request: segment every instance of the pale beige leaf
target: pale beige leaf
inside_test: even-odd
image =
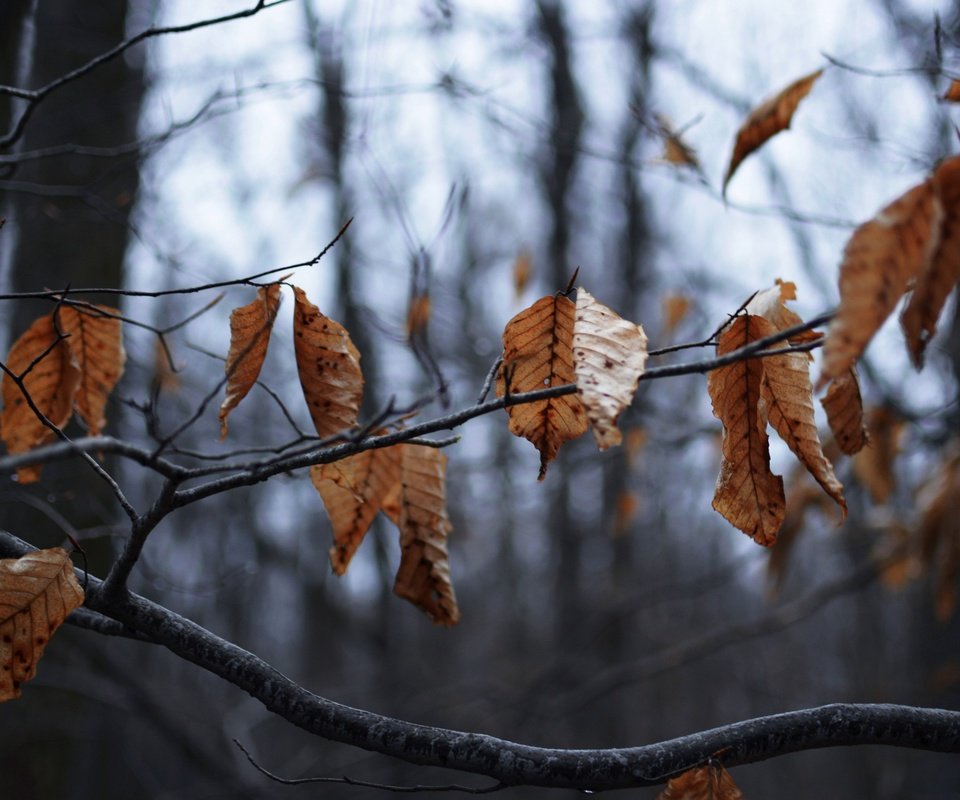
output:
[[[805,353],[792,353],[765,358],[763,366],[765,377],[762,388],[762,395],[769,423],[824,490],[840,507],[842,519],[846,517],[847,509],[842,485],[836,477],[832,465],[823,452],[815,419],[812,383],[809,374],[809,361]]]
[[[460,615],[450,577],[447,542],[451,528],[446,509],[446,456],[436,448],[408,444],[403,446],[399,528],[400,532],[401,560],[394,586],[395,593],[420,607],[436,624],[453,625],[459,620]]]
[[[126,356],[122,341],[122,324],[119,318],[119,310],[106,306],[85,307],[63,306],[58,311],[61,332],[69,337],[66,343],[80,371],[80,380],[74,398],[74,404],[77,414],[86,426],[90,435],[99,436],[106,424],[105,412],[107,400],[123,372]]]
[[[936,244],[931,256],[924,264],[901,317],[901,322],[913,362],[918,369],[922,367],[924,350],[936,331],[937,322],[947,298],[960,278],[960,155],[944,161],[937,169],[931,179],[934,192],[935,219],[939,227],[934,237]]]
[[[69,555],[60,547],[32,552],[18,559],[0,559],[0,702],[19,697],[22,683],[34,677],[37,665],[50,638],[72,610],[83,604],[83,592],[75,577]]]
[[[63,428],[70,419],[75,396],[81,377],[79,366],[65,340],[58,341],[58,333],[52,315],[45,315],[33,322],[14,344],[8,354],[6,362],[8,369],[17,376],[21,376],[26,390],[37,409],[56,427]],[[2,437],[10,454],[23,453],[55,439],[57,434],[44,424],[33,410],[15,381],[5,373],[2,382],[3,409],[0,419]],[[25,484],[39,479],[40,466],[31,466],[18,470],[18,479]]]
[[[504,355],[496,386],[497,396],[522,393],[575,382],[572,348],[575,306],[567,297],[552,295],[542,298],[509,321],[503,333]],[[509,429],[514,435],[525,438],[539,450],[541,457],[538,479],[543,480],[549,462],[564,442],[577,438],[586,431],[588,423],[585,408],[577,395],[566,395],[560,397],[512,406],[506,409],[509,416]]]
[[[658,795],[658,800],[742,800],[743,796],[727,770],[722,765],[712,763],[691,769],[668,781],[665,790]]]
[[[785,515],[785,501],[782,479],[771,472],[769,462],[769,446],[765,421],[760,410],[761,389],[764,373],[762,359],[749,359],[710,371],[708,375],[708,389],[715,414],[723,423],[722,462],[712,506],[732,524],[763,546],[772,545]],[[723,355],[776,332],[773,324],[761,317],[741,314],[720,335],[716,354]]]
[[[851,369],[832,380],[826,394],[821,401],[827,415],[828,423],[835,439],[842,452],[848,455],[852,455],[860,451],[868,441],[867,431],[864,420],[863,405],[856,369]]]
[[[294,287],[295,298],[294,321],[294,344],[300,382],[317,434],[322,437],[328,437],[354,427],[357,421],[363,390],[363,376],[359,365],[360,355],[345,329],[338,323],[324,316],[307,298],[302,289]]]
[[[736,170],[745,158],[760,147],[777,133],[789,128],[794,114],[801,101],[808,95],[817,80],[824,70],[820,69],[795,81],[773,96],[767,99],[751,111],[738,131],[732,155],[724,178],[723,187],[724,195],[728,184]]]
[[[581,287],[577,290],[576,313],[573,332],[574,371],[579,394],[592,428],[598,447],[602,450],[621,443],[622,435],[616,424],[620,414],[632,403],[647,357],[647,338],[641,326],[624,320]]]
[[[219,419],[221,426],[221,438],[225,437],[228,431],[227,416],[242,400],[256,383],[266,356],[272,330],[281,301],[280,284],[275,283],[268,286],[260,287],[254,300],[232,311],[230,319],[231,341],[225,367],[227,377],[226,396],[220,408]]]
[[[336,574],[344,574],[352,558],[377,514],[400,483],[402,448],[396,446],[365,451],[333,463],[311,466],[311,479],[322,499],[331,521],[334,535],[334,543],[330,550],[330,562]]]
[[[890,314],[910,283],[919,273],[936,248],[936,226],[933,182],[928,181],[910,190],[885,208],[874,218],[857,229],[846,246],[839,276],[840,304],[828,331],[824,345],[823,366],[817,389],[849,370],[859,358],[874,335]]]

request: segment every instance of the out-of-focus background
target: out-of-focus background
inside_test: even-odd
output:
[[[294,0],[239,21],[150,39],[41,102],[16,143],[0,153],[0,276],[3,291],[99,286],[157,290],[228,280],[312,258],[352,216],[348,236],[316,266],[297,270],[292,280],[350,332],[364,359],[367,416],[393,396],[410,403],[435,385],[406,342],[409,298],[428,292],[432,308],[425,343],[458,408],[475,402],[510,317],[538,297],[565,287],[574,268],[597,299],[644,326],[654,347],[705,339],[751,294],[780,278],[797,283],[799,312],[808,317],[835,306],[837,265],[850,230],[956,150],[956,111],[938,99],[960,65],[960,18],[952,4],[897,0],[783,3],[506,1],[332,2]],[[319,695],[404,719],[560,748],[639,745],[759,715],[836,701],[892,702],[957,708],[960,701],[960,630],[935,572],[908,581],[911,564],[882,572],[870,559],[920,531],[929,479],[941,471],[958,426],[956,324],[951,303],[921,377],[911,371],[894,321],[870,348],[863,375],[875,446],[858,462],[837,458],[851,510],[846,524],[802,482],[785,447],[774,446],[773,463],[788,487],[787,548],[764,552],[710,509],[720,440],[702,375],[649,383],[621,420],[628,446],[599,454],[589,436],[565,447],[540,485],[534,448],[510,435],[502,412],[470,422],[448,452],[452,574],[464,619],[442,630],[390,591],[399,554],[394,531],[378,524],[341,580],[328,567],[329,523],[305,473],[290,475],[177,512],[151,535],[133,588],[252,651]],[[167,798],[383,797],[383,791],[345,786],[281,787],[257,773],[230,741],[239,739],[264,766],[285,777],[343,776],[396,785],[472,780],[323,742],[274,717],[242,692],[161,650],[68,627],[58,634],[20,700],[0,706],[0,796],[17,800]],[[121,0],[81,3],[6,0],[0,7],[0,84],[38,88],[149,26],[178,25],[239,10],[254,3]],[[960,763],[945,755],[854,747],[799,754],[732,771],[747,798],[960,798]],[[111,433],[150,442],[144,407],[159,382],[156,422],[169,431],[217,384],[228,343],[228,310],[251,299],[251,290],[231,290],[217,307],[170,337],[179,373],[166,374],[150,331],[127,329],[128,365],[111,416]],[[124,536],[123,515],[93,476],[72,464],[46,471],[39,487],[0,487],[0,526],[42,547],[73,531],[100,573]],[[831,66],[799,110],[792,127],[743,164],[722,201],[719,188],[738,124],[759,100],[827,62],[827,55],[867,72]],[[215,404],[179,444],[209,454],[281,443],[293,434],[275,400],[258,389],[232,414],[229,441],[219,443]],[[261,377],[306,427],[292,355],[288,297]],[[213,297],[124,298],[125,314],[161,327],[183,319]],[[665,162],[657,115],[670,119],[699,157],[700,170]],[[137,505],[148,504],[158,481],[135,466],[110,466]],[[1,336],[5,349],[47,304],[6,303]],[[0,136],[19,115],[23,101],[1,97]],[[500,797],[547,796],[542,790],[516,789]]]

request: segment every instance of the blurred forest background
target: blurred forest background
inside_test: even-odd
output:
[[[331,2],[295,0],[230,23],[151,39],[43,100],[18,139],[0,150],[0,276],[4,292],[91,285],[156,290],[230,279],[310,258],[353,216],[348,236],[317,265],[294,275],[324,312],[346,325],[362,354],[369,416],[391,396],[410,403],[435,385],[406,342],[409,298],[428,293],[433,314],[420,339],[448,381],[453,408],[473,403],[497,354],[504,323],[534,298],[565,287],[574,269],[596,298],[644,325],[654,347],[705,338],[754,291],[780,278],[798,283],[800,312],[807,317],[836,304],[835,272],[848,233],[956,148],[956,112],[937,100],[960,65],[960,19],[953,5],[889,0],[784,4],[682,2]],[[846,458],[837,462],[851,514],[838,530],[835,510],[813,504],[784,531],[790,549],[764,553],[710,509],[720,434],[700,375],[644,385],[623,423],[629,446],[598,454],[590,436],[565,447],[540,486],[533,447],[510,436],[502,412],[467,424],[450,456],[451,564],[463,618],[454,630],[440,629],[390,591],[399,551],[393,533],[381,526],[367,539],[343,580],[330,573],[328,521],[306,474],[290,475],[177,512],[151,535],[133,588],[256,653],[308,688],[337,701],[413,721],[558,747],[634,746],[754,716],[837,701],[886,702],[960,708],[960,629],[955,616],[938,621],[929,578],[891,590],[871,557],[918,526],[917,493],[945,457],[960,422],[956,400],[960,353],[952,309],[920,379],[910,373],[894,322],[868,350],[863,390],[880,426],[874,437],[900,449],[886,501],[879,504]],[[239,690],[154,647],[68,628],[59,634],[21,700],[0,706],[0,796],[27,799],[383,797],[383,791],[345,786],[280,787],[257,773],[230,741],[238,738],[266,768],[287,777],[344,775],[384,783],[470,782],[315,739],[273,716]],[[248,8],[252,3],[108,0],[92,3],[7,0],[0,5],[0,84],[36,89],[149,26],[179,24]],[[958,798],[960,763],[948,756],[870,747],[796,754],[732,772],[747,798]],[[176,426],[217,382],[228,343],[227,310],[250,300],[251,290],[231,290],[221,304],[171,337],[179,374],[164,373],[150,332],[128,329],[128,361],[111,432],[139,442]],[[0,488],[0,525],[39,546],[60,544],[66,529],[81,539],[98,574],[125,530],[116,504],[90,474],[66,464],[46,471],[40,486]],[[718,188],[736,128],[751,105],[825,62],[823,52],[882,74],[828,69],[787,132],[742,166],[723,203]],[[292,432],[271,395],[258,390],[232,415],[229,441],[220,444],[213,409],[178,442],[182,449],[212,454],[282,443]],[[284,308],[262,378],[303,422]],[[182,320],[211,297],[124,298],[124,313],[159,326]],[[699,154],[704,172],[663,162],[656,114],[670,117]],[[120,482],[141,505],[155,488],[154,478],[127,464],[112,464]],[[47,305],[6,304],[6,347]],[[0,137],[10,129],[25,101],[0,96]],[[798,498],[804,492],[779,449],[773,460]],[[529,286],[517,286],[517,262],[529,259]],[[547,796],[544,791],[517,788],[500,797]],[[669,316],[679,302],[690,306],[678,323]]]

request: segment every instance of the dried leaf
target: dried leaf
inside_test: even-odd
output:
[[[821,402],[826,412],[829,426],[838,445],[843,453],[852,455],[860,451],[867,443],[868,437],[864,419],[862,399],[856,369],[850,369],[833,380]]]
[[[955,157],[943,162],[937,169],[931,179],[934,195],[934,217],[937,228],[933,235],[934,245],[930,256],[924,264],[901,317],[901,322],[913,362],[918,369],[922,368],[924,350],[936,331],[936,324],[947,298],[960,278],[960,157]]]
[[[960,80],[954,79],[951,82],[947,90],[944,94],[942,99],[949,102],[960,102]]]
[[[846,246],[839,279],[840,304],[828,331],[824,347],[823,366],[817,389],[850,369],[892,311],[912,280],[922,271],[923,266],[935,250],[935,208],[933,182],[928,180],[904,194],[886,207],[874,218],[857,229]]]
[[[425,329],[429,321],[431,310],[431,303],[429,295],[425,294],[418,294],[411,298],[408,308],[406,322],[406,337],[410,339]]]
[[[225,366],[227,378],[226,396],[220,408],[221,439],[228,435],[227,416],[241,401],[255,384],[266,356],[272,330],[281,301],[280,284],[275,283],[258,289],[256,298],[250,303],[232,310],[230,320],[231,342]]]
[[[627,533],[631,522],[641,507],[640,501],[634,492],[627,490],[623,490],[617,497],[615,507],[615,514],[612,534],[614,538],[620,537]]]
[[[402,470],[399,518],[401,559],[394,586],[395,593],[422,608],[435,623],[449,626],[458,622],[460,615],[450,577],[447,542],[452,527],[447,516],[445,490],[446,456],[436,448],[406,444],[402,450]]]
[[[574,370],[579,395],[591,424],[598,447],[602,450],[621,443],[622,435],[616,424],[619,414],[632,403],[647,357],[647,338],[641,326],[624,320],[609,308],[600,303],[581,287],[577,291],[576,314],[573,336]]]
[[[746,313],[764,317],[774,325],[777,331],[782,331],[803,323],[803,319],[791,309],[786,306],[786,301],[796,300],[796,285],[791,282],[785,282],[777,278],[774,286],[756,293],[745,307]],[[800,344],[821,339],[823,335],[819,332],[808,330],[791,336],[787,341],[791,344]]]
[[[889,409],[882,407],[874,407],[867,415],[868,444],[853,457],[852,462],[853,473],[861,484],[867,489],[875,503],[882,504],[886,502],[895,489],[896,480],[893,468],[895,460],[900,448],[900,437],[903,426],[902,420]]]
[[[60,341],[52,315],[44,315],[32,323],[13,345],[6,359],[8,369],[23,380],[24,386],[38,410],[57,428],[63,428],[70,419],[75,396],[81,377],[79,366],[65,339]],[[3,440],[10,454],[23,453],[55,439],[56,433],[46,426],[34,412],[18,386],[9,375],[4,374],[2,383],[3,409],[0,419]],[[39,479],[40,466],[30,466],[18,470],[18,479],[25,484]]]
[[[669,338],[689,312],[693,304],[691,299],[685,295],[677,294],[669,294],[663,298],[662,303],[663,328],[662,333],[665,338]]]
[[[722,462],[712,506],[732,524],[763,546],[772,545],[785,515],[785,501],[782,479],[771,472],[769,464],[769,443],[759,402],[764,373],[762,359],[748,359],[711,371],[708,375],[708,391],[712,401],[714,414],[723,423]],[[751,315],[740,315],[720,335],[717,350],[718,355],[729,353],[755,340],[775,333],[775,327],[764,318]]]
[[[334,543],[330,550],[331,565],[336,574],[343,575],[369,527],[394,489],[400,485],[401,475],[402,447],[395,446],[365,451],[333,463],[313,466],[310,472],[313,484],[321,496],[333,527]]]
[[[635,468],[637,456],[646,443],[647,439],[647,433],[645,428],[639,426],[629,429],[626,435],[626,440],[625,447],[627,458],[628,467],[631,469]]]
[[[572,348],[575,306],[567,297],[553,295],[542,298],[510,320],[503,333],[504,352],[503,365],[498,373],[496,390],[499,397],[508,391],[513,394],[573,383],[575,379]],[[577,394],[564,396],[508,407],[510,433],[528,439],[541,453],[539,481],[545,477],[548,462],[553,459],[562,444],[583,434],[588,427],[586,412]]]
[[[957,581],[960,576],[960,455],[955,446],[921,491],[917,501],[922,515],[915,535],[919,540],[919,560],[927,568],[936,567],[934,590],[935,612],[938,620],[946,621],[954,614],[957,598]]]
[[[294,321],[294,344],[300,382],[317,434],[321,437],[328,437],[353,427],[357,421],[363,389],[363,376],[359,365],[360,355],[345,329],[338,323],[324,316],[307,298],[302,289],[294,287],[295,298]]]
[[[513,281],[515,293],[515,297],[519,299],[522,295],[528,284],[532,273],[532,258],[530,253],[526,248],[522,248],[519,252],[514,262],[513,269]]]
[[[775,95],[767,99],[751,111],[739,129],[733,151],[723,183],[723,193],[736,170],[745,158],[760,147],[777,133],[789,128],[794,114],[799,104],[809,93],[824,70],[820,69],[797,80]]]
[[[69,337],[66,343],[80,371],[80,380],[74,396],[74,408],[92,436],[99,435],[106,424],[105,409],[108,398],[123,372],[126,356],[122,341],[122,332],[118,309],[105,306],[96,306],[96,310],[63,305],[58,311],[60,331]]]
[[[19,697],[22,683],[34,677],[37,664],[50,638],[72,610],[83,603],[83,592],[75,577],[69,555],[60,547],[32,552],[18,559],[0,559],[0,702]]]
[[[661,158],[664,162],[679,166],[686,166],[700,172],[702,168],[695,150],[682,139],[680,133],[675,130],[670,120],[662,115],[656,115],[657,127],[663,141],[664,151]]]
[[[711,763],[705,766],[697,767],[669,780],[664,791],[658,795],[658,800],[742,800],[742,795],[729,773],[722,765]]]

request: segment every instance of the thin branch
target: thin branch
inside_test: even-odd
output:
[[[147,39],[163,35],[187,32],[256,15],[260,11],[286,2],[289,0],[275,0],[269,3],[264,0],[259,0],[254,7],[231,14],[177,26],[155,27],[147,29],[124,41],[73,70],[55,79],[41,88],[34,90],[27,90],[15,87],[0,85],[0,96],[5,95],[16,97],[28,101],[10,131],[0,141],[0,150],[6,149],[21,137],[28,121],[40,103],[53,92],[89,73],[100,66],[118,57],[131,47]]]

